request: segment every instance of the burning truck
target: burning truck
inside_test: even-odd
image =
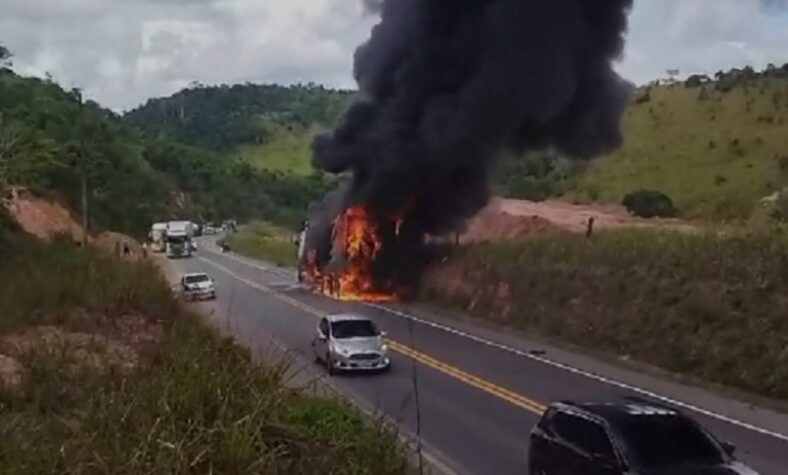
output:
[[[360,92],[334,128],[316,137],[312,145],[314,167],[347,180],[309,213],[309,225],[301,242],[300,277],[319,291],[339,299],[384,300],[399,299],[418,287],[427,236],[445,236],[462,229],[466,221],[486,205],[490,196],[489,174],[500,156],[516,157],[547,148],[570,160],[587,160],[615,149],[621,144],[620,122],[634,87],[618,75],[612,64],[622,55],[628,15],[633,0],[477,0],[460,2],[440,0],[383,0],[373,3],[379,19],[368,40],[355,51],[353,72]]]
[[[390,272],[397,265],[392,261],[408,247],[401,239],[402,219],[397,217],[375,217],[362,204],[347,208],[335,217],[326,231],[331,237],[323,240],[324,246],[309,246],[310,240],[314,241],[316,228],[306,225],[299,239],[299,256],[298,269],[299,281],[309,284],[316,291],[340,300],[389,301],[401,299],[412,291],[414,281],[401,272]]]

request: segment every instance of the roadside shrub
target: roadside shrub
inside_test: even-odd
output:
[[[672,201],[666,194],[656,190],[637,190],[626,195],[622,201],[622,203],[630,213],[636,216],[645,218],[660,217],[671,217],[677,215],[677,210]]]

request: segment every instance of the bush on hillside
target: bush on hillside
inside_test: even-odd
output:
[[[777,193],[776,199],[774,201],[771,206],[770,214],[771,218],[777,221],[785,222],[788,221],[788,188],[786,188]]]
[[[628,211],[636,216],[645,218],[660,217],[671,217],[676,215],[677,211],[671,199],[664,193],[654,190],[637,190],[626,195],[622,201],[622,203]]]

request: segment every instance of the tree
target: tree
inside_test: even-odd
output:
[[[12,65],[11,59],[13,55],[1,42],[0,44],[0,66],[7,68],[10,68]]]
[[[626,195],[622,201],[622,203],[628,211],[636,216],[645,218],[660,217],[671,217],[676,215],[677,211],[672,201],[666,194],[656,190],[648,190],[640,189],[632,192]]]

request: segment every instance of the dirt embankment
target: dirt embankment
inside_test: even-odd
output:
[[[67,209],[57,203],[36,196],[24,188],[12,187],[1,201],[11,217],[20,227],[24,231],[41,239],[50,240],[58,236],[68,236],[77,241],[81,241],[85,235],[82,228]]]
[[[50,241],[55,238],[66,236],[78,243],[83,241],[84,231],[82,227],[68,209],[54,201],[39,197],[23,188],[13,186],[2,200],[2,204],[7,210],[10,216],[19,226],[23,231],[45,241]],[[143,246],[135,239],[127,235],[110,231],[105,231],[95,236],[87,235],[87,241],[94,246],[107,252],[134,260],[147,257],[147,253]]]
[[[500,198],[494,198],[487,207],[470,220],[465,232],[459,235],[459,241],[464,244],[489,241],[517,239],[537,234],[566,232],[575,233],[587,233],[590,220],[593,220],[593,230],[619,229],[630,228],[667,229],[689,232],[696,231],[698,227],[688,222],[676,219],[645,219],[633,217],[620,205],[579,205],[557,200],[551,200],[540,202]]]

